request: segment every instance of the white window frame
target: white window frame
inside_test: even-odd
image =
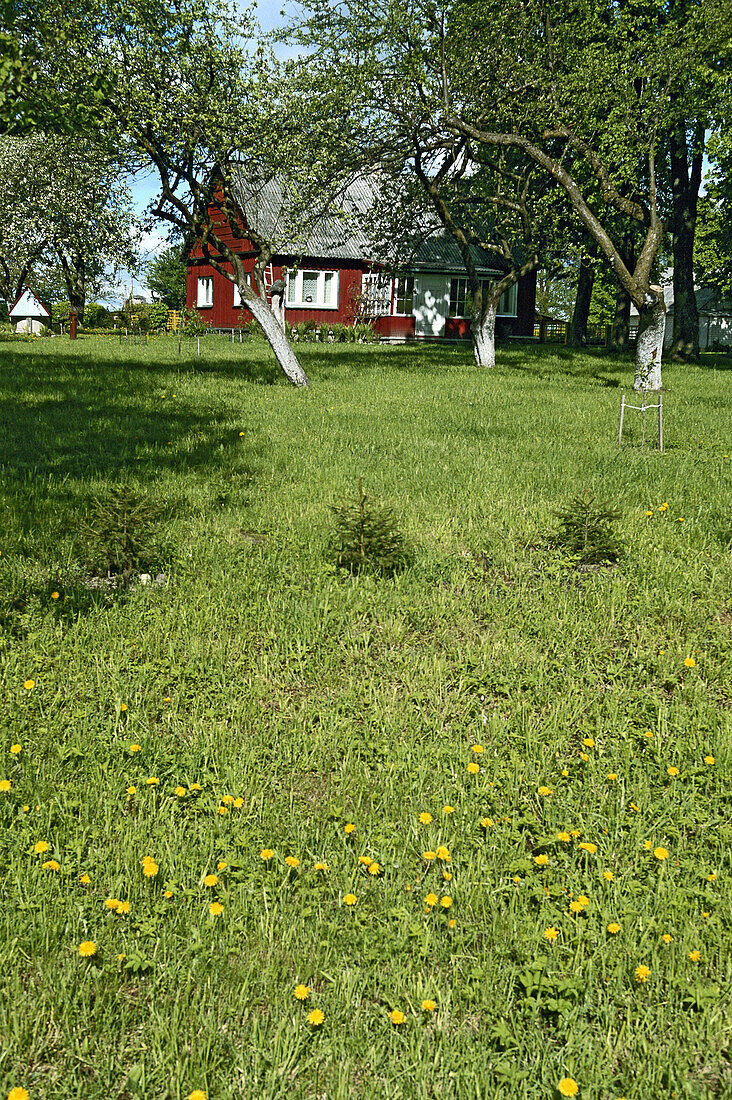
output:
[[[518,280],[502,294],[496,316],[517,318],[517,302]],[[450,282],[450,297],[452,297],[452,284],[453,280],[466,283],[465,289],[466,310],[470,292],[466,276],[452,276]],[[495,279],[484,278],[480,280],[485,293],[486,287],[495,282]],[[450,318],[459,319],[467,319],[469,314],[453,313],[449,312]]]
[[[287,274],[287,283],[285,303],[288,308],[331,310],[336,311],[338,307],[339,293],[339,272],[335,270],[325,270],[310,268],[306,268]],[[315,275],[317,279],[317,287],[314,301],[303,301],[303,279],[304,275]],[[330,280],[333,291],[333,300],[329,303],[325,303],[325,294],[326,276],[331,276]]]
[[[202,309],[213,308],[213,276],[204,276],[197,279],[197,308]]]
[[[233,286],[233,308],[241,308],[243,304],[238,284],[234,281]],[[245,273],[245,281],[247,286],[252,287],[252,273]]]
[[[416,291],[415,277],[411,275],[406,276],[395,277],[393,281],[392,298],[392,315],[410,317],[414,315],[414,299]],[[400,313],[397,308],[398,297],[407,298],[411,296],[412,302],[412,307],[409,313]],[[404,284],[404,293],[399,295],[400,284]],[[411,283],[411,290],[407,291],[407,284]]]

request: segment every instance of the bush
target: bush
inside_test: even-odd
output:
[[[154,302],[147,308],[147,314],[152,328],[158,329],[166,327],[168,320],[168,315],[169,311],[167,305],[162,302]]]
[[[210,326],[196,309],[191,307],[186,307],[182,311],[181,335],[186,337],[193,338],[210,333]]]
[[[362,479],[359,479],[358,493],[341,504],[334,504],[330,506],[336,520],[336,566],[352,573],[369,572],[389,577],[407,565],[410,559],[403,538],[391,509],[374,503],[363,491]]]

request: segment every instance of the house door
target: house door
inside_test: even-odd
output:
[[[414,294],[415,333],[416,337],[438,337],[444,335],[446,319],[449,307],[449,285],[446,276],[426,275],[419,275],[415,281]]]

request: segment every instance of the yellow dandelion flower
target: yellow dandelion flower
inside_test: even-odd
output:
[[[27,1090],[21,1087],[17,1086],[12,1088],[8,1094],[7,1100],[29,1100],[29,1094]]]
[[[565,1077],[558,1082],[557,1089],[562,1097],[574,1097],[578,1095],[579,1091],[579,1087],[577,1083],[573,1078]]]
[[[451,858],[449,850],[445,845],[437,847],[435,855],[442,861],[450,861]]]
[[[557,929],[553,927],[549,927],[544,930],[544,938],[551,942],[556,941],[558,937],[559,933]]]
[[[203,878],[204,885],[208,887],[212,887],[216,885],[219,881],[218,875],[214,874],[208,874]]]
[[[651,972],[650,968],[648,966],[641,964],[635,969],[635,978],[637,982],[642,983],[646,981]]]
[[[163,897],[168,900],[173,897],[173,893],[171,890],[167,890],[163,892]]]
[[[484,747],[479,744],[474,744],[471,748],[473,753],[478,754],[482,754],[484,751]]]
[[[127,793],[129,796],[133,796],[136,792],[137,790],[136,786],[132,785],[127,787]]]
[[[185,797],[188,793],[187,789],[182,786],[177,786],[174,790],[174,794],[179,798]]]
[[[134,743],[129,746],[129,753],[136,753],[141,751],[142,747],[139,743]]]
[[[159,778],[155,777],[156,776],[151,776],[146,779],[146,785],[150,786],[154,786],[159,784]]]
[[[467,765],[467,770],[469,774],[478,774],[480,771],[480,767],[476,761],[470,761]]]
[[[606,778],[610,781],[614,781],[618,779],[618,774],[613,772],[608,774]]]
[[[6,792],[12,789],[12,781],[5,779],[0,780],[0,792]]]
[[[224,909],[223,905],[219,902],[215,901],[210,904],[208,908],[209,914],[215,917],[219,916],[223,913]]]
[[[131,909],[131,903],[128,901],[120,901],[115,911],[119,915],[126,915],[130,913]]]
[[[421,1002],[421,1006],[422,1010],[429,1013],[433,1013],[437,1006],[435,1001],[431,999],[426,999]]]
[[[621,927],[619,923],[615,922],[611,922],[611,923],[607,925],[607,930],[610,934],[615,935],[621,931]]]
[[[228,806],[222,805],[217,808],[217,813],[219,816],[223,816],[228,815],[229,811]]]
[[[595,854],[597,850],[597,846],[593,843],[589,842],[583,842],[578,845],[578,848],[591,854]]]
[[[688,657],[684,659],[684,665],[688,668],[692,668],[696,667],[696,661],[693,657]]]
[[[49,850],[50,846],[48,842],[44,841],[38,841],[34,846],[34,852],[37,854],[42,854]]]
[[[352,834],[355,830],[356,826],[352,823],[349,823],[344,826],[344,832],[348,835]]]
[[[606,881],[610,882],[614,881],[614,873],[606,869],[603,873],[603,877]]]
[[[670,934],[666,933],[661,936],[662,942],[667,945],[671,943],[673,938]]]
[[[538,789],[538,794],[544,797],[551,795],[554,791],[552,789],[546,786],[540,786]]]
[[[535,863],[535,864],[542,867],[548,865],[549,861],[549,858],[547,854],[541,854],[533,858]]]
[[[79,879],[79,883],[83,885],[88,885],[91,883],[91,879],[89,875],[85,873]]]
[[[713,765],[715,762],[715,756],[711,754],[704,756],[704,762],[708,765]]]
[[[640,811],[638,806],[633,802],[631,802],[630,805],[630,809],[637,813],[641,812]]]
[[[652,510],[647,510],[645,513],[646,516],[649,517],[654,515],[654,511],[651,509]]]
[[[570,902],[569,908],[571,912],[578,914],[582,913],[586,907],[582,903],[576,900]]]
[[[564,768],[561,772],[562,777],[568,777],[569,773],[568,769]]]
[[[420,823],[426,825],[430,824],[434,820],[431,814],[427,812],[423,812],[419,814],[418,819]]]
[[[120,899],[112,897],[105,899],[103,906],[111,910],[116,910],[121,903]]]
[[[238,797],[234,799],[233,806],[235,809],[239,809],[243,807],[244,803],[244,799],[242,797]]]
[[[381,869],[379,863],[373,860],[368,867],[368,873],[373,876],[379,876]]]
[[[649,840],[645,840],[643,846],[646,851],[650,851],[652,847],[652,842]]]
[[[22,750],[22,746],[19,744],[13,744],[10,748],[10,753],[16,755],[20,754]]]
[[[584,895],[579,895],[577,900],[583,907],[587,907],[589,904],[589,898]]]
[[[675,778],[680,774],[678,768],[674,766],[667,767],[667,773],[670,777]]]
[[[689,960],[695,962],[700,961],[701,957],[700,951],[695,949],[690,952],[688,956]]]
[[[372,863],[372,858],[367,855],[362,855],[358,857],[360,863],[367,867]]]
[[[353,893],[348,893],[343,896],[343,903],[347,906],[354,906],[357,902],[357,898]]]
[[[272,849],[267,848],[263,848],[260,852],[260,858],[265,862],[271,859],[274,853]]]
[[[659,512],[663,512],[667,511],[669,506],[667,502],[663,502],[659,507]]]
[[[292,856],[287,856],[284,861],[290,868],[294,869],[298,867],[300,863],[299,858]]]
[[[656,847],[653,853],[656,858],[661,861],[668,859],[669,854],[668,850],[663,847]]]
[[[570,842],[572,838],[568,832],[564,831],[557,833],[557,839],[563,842]]]
[[[225,805],[231,805],[234,801],[234,796],[227,794],[222,797],[221,802]]]
[[[97,944],[93,941],[83,941],[78,946],[78,953],[81,958],[89,958],[96,954],[97,950]]]
[[[390,1019],[391,1023],[398,1026],[404,1024],[406,1019],[405,1015],[401,1010],[395,1009],[388,1014]]]
[[[456,926],[456,920],[451,918],[448,922],[448,928],[453,930]]]
[[[191,1094],[189,1094],[188,1100],[207,1100],[207,1095],[204,1091],[199,1089],[195,1089]]]
[[[448,882],[453,880],[453,874],[450,872],[443,870],[442,874],[443,880]]]
[[[445,805],[443,808],[443,814],[451,814],[455,812],[453,806],[449,805]]]
[[[426,905],[430,907],[434,907],[438,902],[438,898],[436,894],[432,893],[428,893],[424,900]]]
[[[42,864],[42,868],[54,871],[58,871],[60,868],[60,864],[56,859],[52,859],[47,861]]]
[[[521,883],[522,881],[521,877],[517,875],[512,878],[512,882],[517,885]]]
[[[430,862],[437,858],[436,853],[430,850],[423,852],[423,857],[426,861]]]
[[[122,702],[119,708],[122,713],[126,712],[128,708],[126,703]]]
[[[24,687],[27,691],[31,691],[35,686],[35,681],[32,679],[27,679],[24,683]]]
[[[586,747],[591,748],[595,746],[595,740],[591,737],[587,737],[583,739],[582,744]]]
[[[201,784],[195,783],[189,785],[189,792],[201,792],[202,788]]]
[[[585,752],[580,752],[579,757],[580,755],[580,759],[584,762],[588,762],[589,760],[589,755]]]
[[[446,895],[440,899],[440,903],[441,907],[445,909],[449,909],[452,905],[453,901],[451,897]]]
[[[143,876],[150,878],[154,877],[158,874],[159,868],[155,862],[151,860],[143,865]]]
[[[677,521],[681,523],[685,522],[684,517],[679,516],[677,520]]]
[[[216,870],[220,872],[224,870],[228,867],[228,863],[222,860],[217,862]]]
[[[297,1000],[303,1001],[307,999],[310,991],[308,986],[304,984],[297,984],[294,989],[294,996]]]
[[[492,828],[494,824],[493,819],[489,817],[485,817],[480,820],[481,827],[485,829]]]
[[[707,875],[707,881],[710,882],[716,881],[717,877],[716,873],[712,872]]]
[[[314,870],[322,872],[328,872],[329,868],[328,864],[324,862],[318,862],[314,864]]]
[[[321,1010],[316,1008],[310,1011],[307,1015],[307,1021],[310,1026],[314,1027],[318,1027],[322,1025],[325,1018],[324,1014]]]

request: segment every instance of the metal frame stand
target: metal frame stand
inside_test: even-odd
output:
[[[663,453],[663,413],[662,396],[659,391],[657,404],[647,404],[645,394],[643,397],[643,404],[640,406],[631,405],[626,402],[625,394],[622,394],[621,403],[619,432],[618,439],[619,444],[622,444],[622,439],[624,416],[625,409],[632,409],[642,412],[642,439],[641,444],[644,448],[645,442],[646,414],[647,410],[658,409],[658,437],[659,451]]]

